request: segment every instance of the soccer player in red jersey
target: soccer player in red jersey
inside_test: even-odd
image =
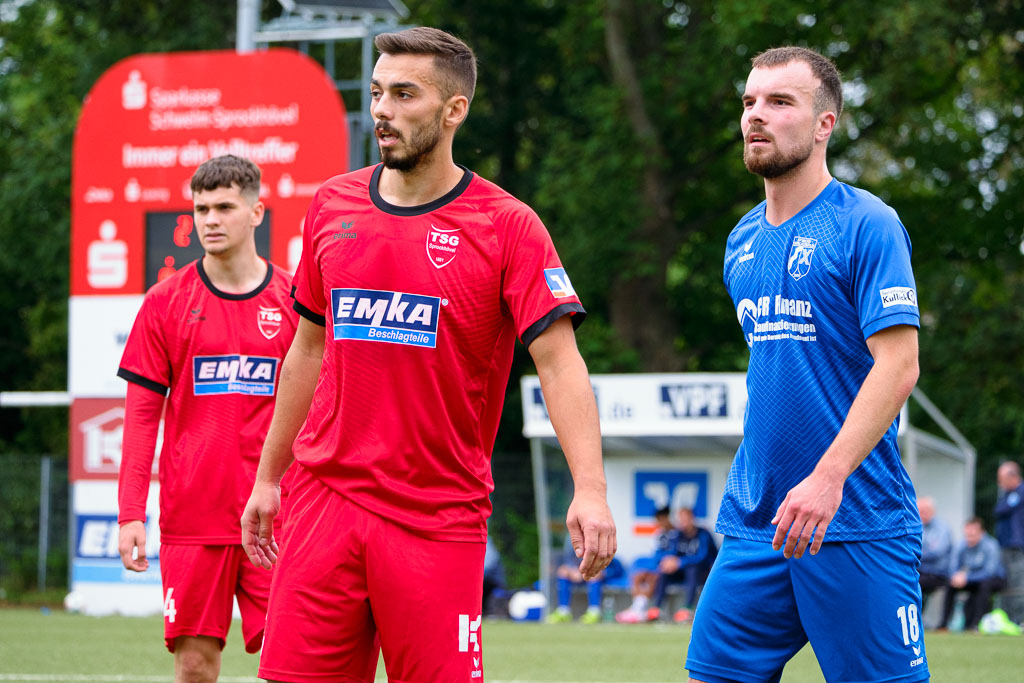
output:
[[[606,498],[597,410],[586,367],[575,345],[574,328],[585,314],[542,223],[528,206],[453,161],[451,141],[466,117],[476,82],[475,56],[464,43],[443,31],[420,27],[375,38],[380,55],[371,80],[371,107],[382,164],[332,178],[319,189],[307,213],[302,257],[295,276],[294,305],[302,318],[283,368],[282,387],[253,491],[242,518],[243,546],[254,564],[276,567],[259,676],[280,681],[371,681],[376,668],[378,638],[390,681],[483,681],[480,609],[491,476],[490,460],[517,336],[535,359],[549,413],[576,483],[567,523],[584,577],[593,578],[610,563],[616,549],[615,529]],[[294,457],[297,462],[281,560],[271,526],[279,507],[279,479]]]
[[[159,463],[160,499],[160,564],[164,596],[165,642],[175,659],[175,681],[215,681],[219,673],[221,653],[232,616],[233,599],[237,597],[247,652],[257,652],[261,648],[271,574],[253,569],[239,547],[239,517],[254,481],[260,450],[270,424],[281,364],[294,335],[297,317],[290,307],[291,276],[258,256],[253,233],[263,220],[265,206],[259,201],[260,169],[249,160],[227,155],[204,162],[192,177],[195,228],[206,255],[149,289],[131,331],[117,375],[128,381],[119,487],[120,554],[127,570],[146,571],[146,503],[160,418],[165,406],[163,443]]]

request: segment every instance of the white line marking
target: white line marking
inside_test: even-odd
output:
[[[90,683],[163,683],[167,680],[167,676],[119,675],[87,674],[56,674],[0,673],[0,681],[45,682]],[[538,679],[488,679],[492,683],[593,683],[586,681],[578,681]],[[231,677],[221,676],[218,680],[222,683],[258,683],[259,679],[251,677]],[[646,683],[673,683],[671,682],[655,682],[647,681]],[[623,681],[620,683],[640,683],[629,681]]]
[[[167,676],[135,676],[92,674],[0,674],[0,681],[40,681],[44,683],[51,681],[57,681],[61,683],[163,683],[167,682]],[[525,678],[523,679],[506,679],[502,680],[488,679],[491,683],[593,683],[588,681],[554,681],[547,679]],[[222,676],[217,680],[221,683],[258,683],[259,679],[245,676]],[[643,683],[673,683],[670,681],[646,681]],[[636,681],[622,681],[622,683],[640,683]]]
[[[56,674],[0,673],[0,681],[29,681],[46,682],[55,681],[73,683],[163,683],[167,682],[167,676],[132,675],[77,674]],[[223,683],[258,683],[258,679],[254,677],[237,677],[221,676],[218,680]]]

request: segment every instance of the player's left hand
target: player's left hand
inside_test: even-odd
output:
[[[241,517],[241,544],[248,558],[254,566],[270,569],[276,563],[279,548],[273,533],[273,522],[281,508],[281,490],[279,485],[272,485],[257,481]]]
[[[783,556],[801,558],[810,542],[810,551],[813,556],[819,551],[829,525],[835,515],[842,500],[842,490],[845,479],[838,479],[815,471],[788,492],[786,497],[771,522],[777,526],[772,543],[773,549],[778,550],[783,547]]]
[[[579,570],[585,580],[593,580],[611,563],[617,549],[615,525],[604,494],[577,490],[568,511],[566,523],[577,558],[581,559]]]

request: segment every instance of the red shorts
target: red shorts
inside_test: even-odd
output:
[[[307,474],[297,475],[285,531],[288,541],[276,568],[268,612],[266,636],[258,677],[296,683],[367,682],[374,680],[380,642],[390,683],[451,682],[483,682],[481,625],[484,543],[441,541],[425,538],[361,508]]]
[[[237,597],[242,619],[242,629],[246,651],[253,653],[259,651],[262,643],[272,572],[253,566],[240,546],[200,545],[182,545],[162,543],[160,550],[160,565],[163,585],[165,640],[168,651],[175,652],[174,640],[180,636],[206,636],[218,638],[223,649],[232,618],[233,598]]]

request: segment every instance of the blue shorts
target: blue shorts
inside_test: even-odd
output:
[[[885,540],[824,543],[817,555],[805,554],[801,559],[787,559],[769,543],[727,537],[708,579],[696,611],[686,664],[692,678],[707,683],[758,683],[779,681],[786,662],[810,641],[827,682],[927,681],[929,677],[921,623],[921,596],[918,575],[922,539],[909,535]]]

